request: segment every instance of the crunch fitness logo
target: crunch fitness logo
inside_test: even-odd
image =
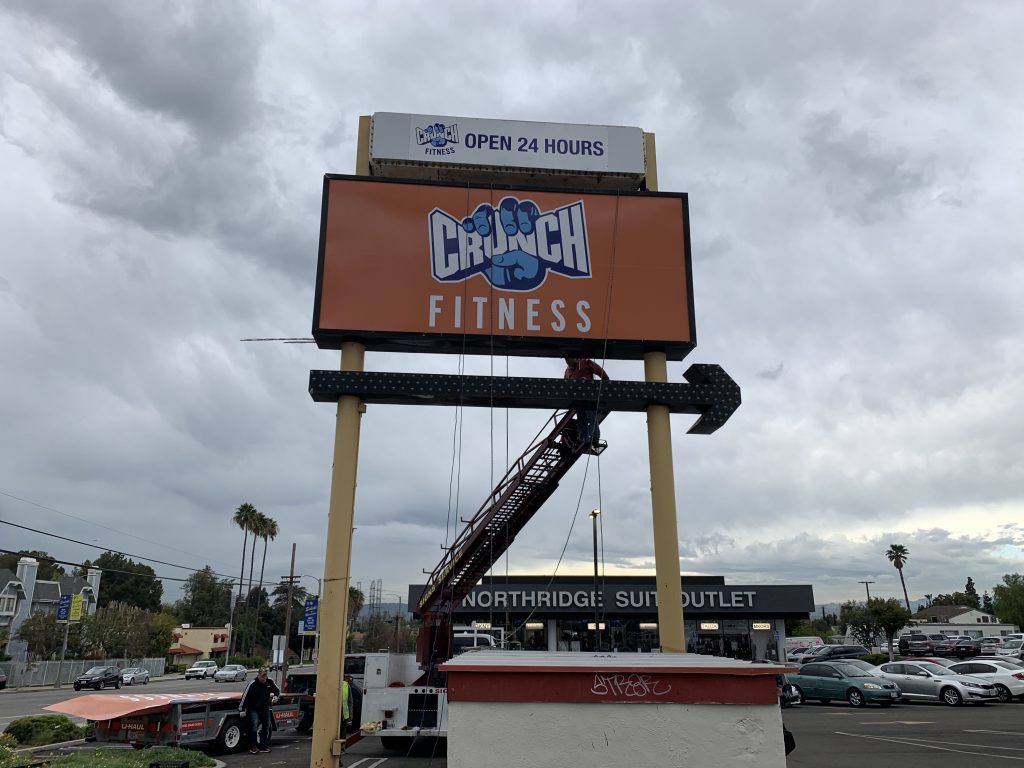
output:
[[[496,288],[507,291],[531,291],[543,283],[549,271],[571,278],[590,278],[591,272],[584,205],[582,200],[542,213],[533,201],[506,196],[495,209],[489,204],[481,204],[472,215],[461,220],[436,207],[428,216],[432,275],[441,283],[461,282],[481,273]]]
[[[459,144],[459,136],[457,124],[446,125],[438,122],[428,125],[424,128],[416,127],[415,132],[417,146],[423,147],[424,155],[450,155],[455,153],[456,147],[451,145]]]

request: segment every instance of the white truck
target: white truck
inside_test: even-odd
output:
[[[447,738],[448,716],[447,688],[443,684],[431,685],[420,669],[415,654],[380,654],[363,654],[366,660],[362,689],[361,730],[364,736],[378,736],[383,749],[408,752],[416,740]],[[457,653],[496,648],[497,643],[493,635],[482,630],[455,628],[454,643]]]

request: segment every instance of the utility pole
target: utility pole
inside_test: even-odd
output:
[[[293,594],[294,583],[296,578],[294,571],[295,565],[296,545],[294,542],[292,547],[287,598],[286,619],[284,631],[285,641],[281,675],[281,688],[283,689],[286,679],[288,668],[288,658],[289,642],[292,612]]]
[[[598,599],[599,589],[598,556],[597,520],[600,513],[600,509],[593,509],[590,514],[593,525],[594,574],[594,594],[593,598],[594,616],[595,642],[595,651],[600,651],[601,641],[601,635],[599,617],[599,603]]]
[[[871,598],[870,596],[869,585],[876,582],[872,581],[861,581],[857,582],[865,585],[868,604]]]

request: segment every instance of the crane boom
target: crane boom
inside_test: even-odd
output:
[[[521,456],[515,461],[453,543],[432,572],[417,606],[423,620],[423,629],[418,637],[417,652],[421,666],[426,669],[451,657],[451,613],[472,590],[491,567],[509,548],[516,536],[557,488],[561,479],[582,455],[589,451],[576,438],[575,409],[555,412]],[[598,412],[598,424],[607,414]],[[602,444],[595,452],[603,450]]]

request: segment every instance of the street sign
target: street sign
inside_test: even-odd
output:
[[[57,623],[68,623],[71,610],[72,596],[71,594],[60,595],[57,611]]]
[[[300,630],[301,634],[315,635],[318,629],[318,598],[314,597],[310,597],[305,600],[305,613],[302,626]]]
[[[69,618],[70,622],[80,622],[82,617],[84,600],[82,594],[78,593],[72,597]]]

